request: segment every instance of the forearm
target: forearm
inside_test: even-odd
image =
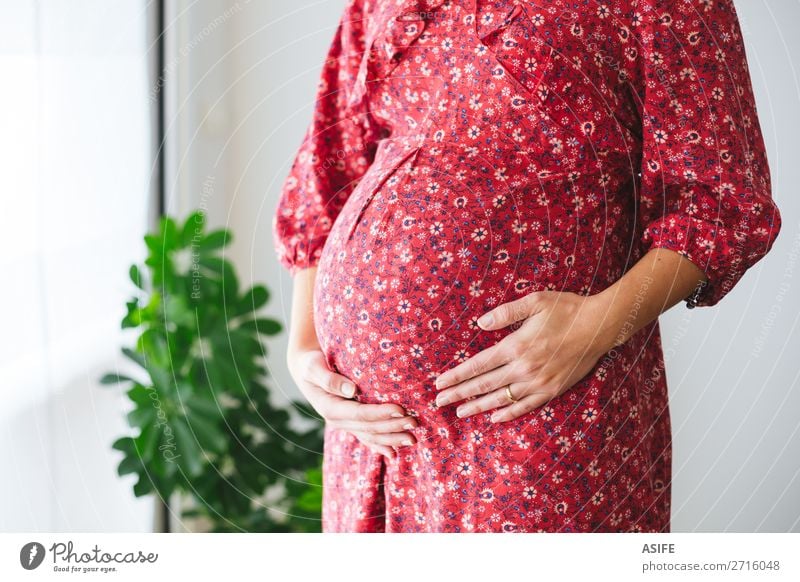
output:
[[[644,256],[619,280],[594,297],[601,303],[605,314],[598,339],[602,347],[609,349],[621,345],[640,329],[655,319],[662,313],[690,295],[699,282],[707,279],[703,271],[688,259],[673,251],[665,249],[652,249]]]
[[[297,272],[294,277],[288,345],[290,351],[304,350],[318,348],[319,344],[315,329],[313,317],[313,292],[317,269],[315,266]]]

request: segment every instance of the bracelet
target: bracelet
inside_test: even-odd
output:
[[[701,293],[708,283],[707,281],[701,280],[697,285],[691,295],[685,299],[687,308],[692,309],[696,307],[700,297]]]

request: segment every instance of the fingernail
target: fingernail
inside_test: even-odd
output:
[[[490,418],[491,422],[495,423],[499,421],[500,419],[500,415],[498,414],[493,414]]]
[[[351,383],[347,382],[349,383],[344,383],[342,386],[342,392],[345,396],[350,397],[352,397],[355,393],[355,386]]]
[[[392,412],[391,415],[391,417],[396,418],[402,418],[404,415],[402,413],[396,412]]]
[[[449,401],[447,397],[438,397],[436,400],[436,405],[440,407],[443,406],[448,405]]]
[[[478,325],[482,327],[487,327],[493,324],[493,316],[491,313],[487,313],[480,317],[477,321]]]
[[[409,439],[405,439],[403,442],[403,444],[407,446],[410,446],[414,443]]]
[[[414,425],[410,423],[406,423],[403,427],[404,430],[408,430],[410,431],[415,429]]]
[[[465,416],[467,414],[468,410],[469,409],[462,408],[458,408],[456,411],[456,415],[460,418]]]

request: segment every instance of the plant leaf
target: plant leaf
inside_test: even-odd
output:
[[[227,435],[220,430],[214,423],[208,421],[205,417],[198,415],[194,415],[190,417],[186,417],[186,424],[193,430],[198,443],[202,449],[218,454],[224,451],[228,442]]]
[[[181,241],[179,239],[178,228],[174,219],[168,216],[162,216],[160,223],[160,235],[162,246],[165,253],[176,250],[179,246]]]
[[[238,302],[236,313],[240,315],[256,311],[267,303],[269,298],[269,293],[265,287],[261,285],[255,285],[246,292]]]
[[[137,456],[127,456],[119,463],[117,471],[118,475],[121,476],[132,473],[138,473],[144,469],[142,462]]]
[[[199,260],[199,264],[206,269],[212,273],[221,276],[223,272],[224,266],[227,261],[221,257],[211,256],[201,256]]]
[[[177,418],[170,424],[174,433],[177,447],[177,452],[180,456],[178,461],[181,466],[185,468],[189,476],[196,476],[200,474],[202,470],[203,462],[201,458],[201,451],[197,441],[191,431],[182,418]]]
[[[139,289],[143,290],[145,289],[143,280],[142,275],[137,264],[132,264],[129,270],[129,278]]]
[[[198,242],[202,239],[205,222],[205,213],[201,210],[196,210],[187,217],[183,225],[181,233],[181,243],[183,247],[188,247],[194,242]]]
[[[155,389],[151,387],[149,388],[137,383],[126,393],[129,399],[135,404],[139,406],[153,406],[155,401],[155,400],[151,398],[150,393]]]
[[[283,328],[282,324],[279,321],[268,318],[259,318],[242,321],[237,328],[258,332],[256,333],[267,335],[277,335]]]
[[[111,385],[119,383],[128,381],[135,382],[135,380],[127,376],[116,373],[107,373],[100,378],[100,384],[105,385]]]
[[[143,355],[137,352],[132,349],[127,347],[123,347],[121,351],[125,355],[130,359],[141,366],[142,368],[146,368],[145,361]]]
[[[163,247],[161,239],[158,235],[150,234],[146,234],[143,238],[145,243],[151,254],[147,259],[152,260],[163,255]],[[146,263],[149,265],[150,263]]]
[[[195,319],[194,310],[189,307],[184,297],[179,295],[170,295],[166,297],[165,306],[165,318],[167,322],[172,322],[179,326],[190,328],[195,328]]]
[[[153,423],[142,428],[140,435],[134,441],[138,454],[142,460],[143,464],[152,470],[152,460],[162,453],[159,448],[162,431],[162,425],[158,423]]]
[[[133,490],[135,496],[140,497],[144,496],[154,491],[153,486],[148,475],[144,474],[139,476],[139,481],[134,485]]]
[[[201,252],[209,252],[229,245],[232,241],[232,233],[226,229],[220,229],[211,232],[202,239],[198,245]]]
[[[143,324],[143,310],[139,308],[137,302],[133,301],[133,302],[128,303],[128,312],[123,319],[121,323],[121,329],[135,328]]]
[[[187,407],[193,418],[196,416],[200,416],[209,421],[213,422],[223,418],[224,412],[218,403],[198,395],[187,401]]]
[[[143,362],[147,362],[145,366],[159,389],[167,389],[169,385],[169,376],[172,369],[171,355],[165,338],[166,330],[153,328],[146,329],[137,340],[137,353],[143,355]]]
[[[129,424],[133,427],[142,428],[153,423],[156,419],[156,414],[155,410],[152,406],[148,407],[138,407],[128,412],[127,416]]]
[[[126,436],[118,439],[114,441],[111,445],[112,449],[120,451],[127,454],[134,453],[136,449],[134,441],[132,437]]]
[[[235,305],[237,301],[239,292],[239,287],[237,275],[230,262],[226,261],[223,264],[223,269],[221,282],[222,282],[225,303],[229,305]]]
[[[221,257],[200,254],[199,263],[207,277],[201,277],[200,282],[203,296],[210,295],[209,291],[213,292],[209,279],[216,281],[221,288],[219,295],[224,297],[225,303],[229,305],[236,304],[238,299],[238,279],[235,271],[230,262]],[[215,304],[210,296],[205,303],[205,307],[208,308]]]

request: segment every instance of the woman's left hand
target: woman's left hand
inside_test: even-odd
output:
[[[522,320],[522,325],[497,343],[442,374],[436,379],[436,387],[441,390],[436,401],[439,407],[458,403],[457,414],[461,418],[493,410],[491,421],[502,422],[512,420],[544,404],[567,391],[590,371],[602,355],[614,346],[614,322],[609,321],[609,311],[605,294],[584,296],[569,292],[539,291],[500,306],[488,312],[477,321],[483,330],[497,330]],[[506,387],[510,390],[515,402],[509,398]]]

